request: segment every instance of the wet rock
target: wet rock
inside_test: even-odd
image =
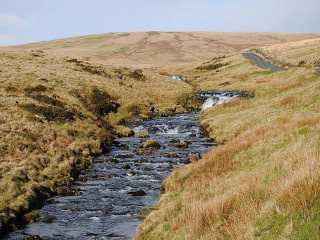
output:
[[[119,163],[119,160],[118,160],[114,158],[108,158],[104,160],[106,162],[110,164],[115,164]]]
[[[169,141],[172,143],[179,143],[181,141],[179,139],[175,138],[174,138]]]
[[[168,157],[171,158],[177,158],[180,156],[175,152],[170,152],[169,154],[168,152]]]
[[[109,238],[115,238],[124,237],[122,235],[114,234],[116,233],[112,233],[106,236]]]
[[[139,210],[138,218],[141,220],[146,218],[154,209],[154,207],[150,206],[144,206],[146,207],[142,207],[140,211]]]
[[[123,158],[121,159],[127,158],[131,158],[134,156],[131,154],[121,154],[116,157],[118,158]]]
[[[205,143],[210,142],[210,143],[214,142],[214,139],[210,138],[206,138],[205,140],[204,138],[204,142],[207,142]]]
[[[196,137],[196,135],[197,134],[193,133],[188,136],[192,137]]]
[[[152,169],[147,167],[142,167],[141,170],[144,171],[152,171]]]
[[[23,240],[41,240],[40,236],[38,235],[32,235],[34,236],[28,236],[21,239]]]
[[[142,147],[145,148],[159,149],[161,146],[157,141],[158,140],[152,139],[149,140],[143,143]]]
[[[47,204],[51,204],[56,202],[56,200],[52,198],[53,199],[49,199],[45,202],[47,202]]]
[[[86,233],[85,236],[89,237],[93,237],[98,236],[98,234],[92,233]]]
[[[124,164],[123,166],[122,164],[122,169],[130,169],[131,168],[129,164]]]
[[[52,223],[52,221],[56,218],[54,216],[50,215],[47,216],[42,218],[41,217],[38,221],[40,222],[47,223]]]
[[[143,158],[141,158],[141,159],[136,162],[138,163],[150,163],[150,160]]]
[[[142,130],[144,131],[135,132],[134,136],[137,138],[146,138],[150,137],[149,132],[146,130]]]
[[[180,141],[180,142],[173,145],[174,147],[181,148],[187,148],[188,147],[188,143],[184,141]]]
[[[76,191],[67,187],[58,187],[56,190],[57,195],[62,196],[72,196],[77,195]]]
[[[136,174],[132,171],[128,171],[124,174],[127,176],[134,176]]]
[[[132,195],[133,196],[145,196],[146,194],[146,192],[141,189],[135,192],[129,192],[128,194]]]
[[[118,147],[122,146],[121,145],[118,141],[113,141],[113,144]]]
[[[122,145],[121,146],[121,150],[123,151],[125,151],[129,150],[129,146],[125,144],[124,144]]]
[[[135,153],[138,155],[143,155],[144,153],[144,151],[142,150],[137,150]]]
[[[159,128],[157,127],[150,127],[148,130],[149,132],[154,133],[158,132],[159,130]]]

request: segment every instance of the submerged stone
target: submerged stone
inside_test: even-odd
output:
[[[132,195],[133,196],[145,196],[146,194],[146,192],[141,189],[135,192],[129,192],[128,194]]]

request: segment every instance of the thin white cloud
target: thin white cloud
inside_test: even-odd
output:
[[[23,20],[22,18],[17,15],[14,14],[0,13],[0,27],[16,27],[23,28],[27,26],[27,21]]]

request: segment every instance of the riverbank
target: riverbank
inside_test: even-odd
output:
[[[122,124],[128,121],[138,121],[149,117],[151,102],[155,110],[154,116],[169,114],[174,110],[178,112],[184,109],[175,104],[179,95],[191,92],[191,88],[188,84],[138,69],[118,68],[102,65],[82,59],[59,58],[40,52],[29,52],[5,49],[0,52],[0,66],[1,85],[0,94],[1,104],[0,135],[1,139],[0,156],[0,235],[22,224],[32,222],[39,217],[39,212],[33,210],[41,207],[44,199],[56,195],[70,195],[75,194],[69,187],[71,182],[75,179],[81,170],[92,166],[92,157],[107,151],[112,139],[122,136],[130,135],[131,131]]]
[[[320,74],[311,69],[297,68],[277,72],[261,69],[240,55],[194,63],[180,69],[170,68],[170,72],[186,76],[196,86],[202,89],[214,89],[248,91],[256,96],[249,100],[235,99],[230,102],[206,110],[200,118],[201,125],[220,145],[208,153],[202,160],[175,171],[171,176],[164,181],[165,194],[161,195],[159,203],[141,226],[137,239],[261,239],[290,238],[318,239],[320,182],[319,161],[320,104],[319,89]]]

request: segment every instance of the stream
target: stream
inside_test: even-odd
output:
[[[47,200],[44,206],[40,211],[42,217],[50,216],[52,223],[47,223],[38,221],[32,224],[27,225],[24,229],[15,231],[9,234],[5,239],[12,240],[21,239],[25,237],[38,235],[42,239],[133,239],[141,222],[138,217],[139,210],[145,206],[152,206],[157,203],[160,193],[160,187],[162,182],[172,171],[174,167],[179,168],[186,164],[190,156],[198,154],[203,155],[216,145],[200,134],[196,114],[186,113],[137,123],[131,123],[130,127],[136,132],[148,130],[150,138],[120,138],[114,141],[108,153],[95,158],[92,169],[83,171],[78,180],[74,182],[72,187],[81,193],[77,196],[58,197]],[[238,92],[214,91],[207,91],[202,93],[207,99],[202,110],[211,106],[225,102],[238,96]],[[156,139],[161,146],[159,150],[150,150],[142,149],[141,145],[148,139]]]

